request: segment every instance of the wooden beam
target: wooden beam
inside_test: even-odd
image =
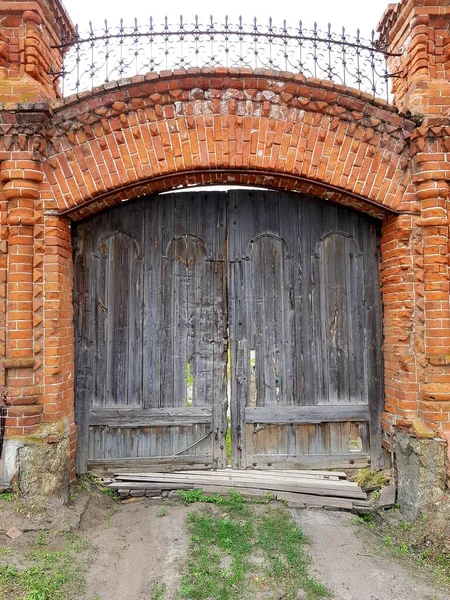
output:
[[[370,414],[368,405],[335,405],[326,404],[322,405],[317,405],[297,407],[245,407],[245,423],[258,424],[313,424],[331,422],[361,422],[368,421]]]

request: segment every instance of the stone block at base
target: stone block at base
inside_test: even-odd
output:
[[[415,520],[420,514],[422,509],[427,503],[437,501],[443,497],[446,489],[446,442],[438,438],[430,439],[420,439],[403,430],[397,430],[395,437],[395,449],[398,484],[398,493],[397,500],[401,508],[402,513],[407,520]]]

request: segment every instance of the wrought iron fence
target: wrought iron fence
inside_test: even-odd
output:
[[[376,96],[389,98],[387,59],[390,55],[372,32],[370,39],[362,39],[359,29],[354,36],[343,30],[339,33],[333,33],[330,26],[325,30],[319,29],[316,24],[310,30],[300,22],[295,26],[288,26],[285,21],[276,26],[271,18],[266,25],[259,23],[256,18],[248,25],[240,17],[235,24],[226,19],[221,23],[211,17],[208,23],[201,23],[196,16],[193,22],[187,22],[181,16],[179,22],[172,26],[166,18],[160,26],[151,18],[144,24],[135,22],[128,26],[121,20],[118,26],[111,26],[106,20],[100,28],[91,27],[85,34],[76,29],[74,37],[57,46],[63,54],[63,71],[52,74],[61,80],[63,95],[87,90],[107,82],[150,72],[191,67],[216,67],[263,68],[304,74],[305,76],[326,79],[368,92]]]

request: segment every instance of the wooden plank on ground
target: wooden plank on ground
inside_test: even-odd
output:
[[[297,482],[283,481],[280,477],[280,481],[272,481],[270,480],[258,482],[258,486],[262,489],[269,490],[304,493],[310,493],[315,495],[345,497],[366,499],[367,495],[357,486],[350,485],[344,482],[337,482],[331,486],[329,482],[310,480],[305,479]],[[188,475],[177,473],[168,473],[140,475],[132,474],[123,474],[117,475],[117,479],[124,481],[139,481],[160,482],[189,483],[201,487],[201,486],[211,484],[212,479],[204,476],[199,471],[198,475]],[[255,486],[255,480],[236,479],[230,476],[219,476],[214,479],[214,484],[222,486],[251,488]]]
[[[185,489],[183,490],[195,489],[194,485],[185,484],[167,483],[157,482],[153,483],[147,482],[135,482],[133,481],[121,482],[116,481],[108,485],[109,488],[113,490],[130,489],[143,490],[141,489],[148,490],[154,489],[163,490],[168,490]]]
[[[293,493],[285,492],[276,493],[276,499],[282,501],[287,501],[291,506],[300,505],[319,507],[327,507],[344,509],[349,510],[353,510],[353,501],[350,499],[318,496],[310,494]]]
[[[279,475],[278,473],[272,474],[271,472],[225,471],[209,471],[211,472],[201,474],[206,478],[214,479],[221,476],[230,477],[236,481],[246,480],[247,481],[261,481],[284,482],[284,483],[291,482],[295,483],[305,481],[311,482],[315,481],[332,486],[339,484],[343,484],[352,487],[358,487],[358,483],[337,479],[322,478],[317,476],[306,477],[302,476],[295,476]],[[188,471],[183,474],[188,474],[197,475],[194,471],[190,472]]]
[[[284,477],[288,478],[290,477],[305,478],[312,479],[310,478],[336,480],[347,479],[346,473],[337,471],[336,472],[328,471],[289,470],[272,470],[268,471],[252,470],[247,469],[247,470],[241,472],[247,475],[257,475],[263,477],[267,475]],[[209,473],[222,473],[227,474],[237,472],[230,468],[212,471]],[[189,471],[183,471],[188,475]]]

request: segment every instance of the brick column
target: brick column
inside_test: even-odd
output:
[[[34,102],[40,100],[46,100],[59,96],[58,82],[52,73],[61,71],[62,60],[61,53],[55,46],[61,43],[62,35],[67,39],[71,38],[74,28],[60,0],[26,0],[18,2],[10,2],[0,1],[0,102]]]
[[[45,285],[44,321],[45,327],[45,338],[43,380],[43,400],[45,407],[44,422],[58,424],[58,438],[67,440],[70,459],[71,476],[75,478],[76,431],[74,420],[74,349],[72,293],[73,287],[73,267],[70,222],[67,217],[48,215],[44,221],[44,236],[45,248],[44,257]]]
[[[420,218],[406,214],[388,218],[383,225],[381,241],[381,276],[384,313],[385,406],[383,417],[383,426],[385,433],[384,445],[388,450],[393,451],[393,436],[397,427],[402,426],[411,427],[417,418],[423,367],[423,334],[424,320],[422,234],[420,227]]]
[[[6,356],[3,364],[6,375],[6,402],[9,406],[7,424],[9,437],[31,434],[42,421],[43,409],[42,405],[38,404],[41,391],[39,381],[35,374],[35,370],[37,363],[35,354],[40,351],[35,342],[35,327],[39,324],[36,319],[35,311],[42,307],[42,278],[35,269],[35,236],[38,219],[36,205],[40,197],[39,186],[43,179],[41,164],[36,160],[5,160],[1,165],[0,178],[3,183],[3,194],[7,201],[8,251],[6,292],[8,309],[6,319]]]
[[[389,51],[398,55],[390,58],[388,62],[390,72],[397,75],[392,81],[392,91],[394,95],[394,105],[407,107],[414,114],[420,116],[443,115],[450,107],[450,36],[449,32],[450,6],[447,0],[401,0],[396,4],[390,4],[380,22],[378,29],[381,41],[388,47]]]
[[[425,369],[421,401],[419,407],[419,416],[423,422],[431,431],[440,433],[445,438],[450,437],[450,279],[449,256],[449,211],[450,189],[448,182],[448,156],[447,152],[450,148],[450,130],[447,118],[427,118],[414,134],[411,146],[413,175],[416,183],[418,198],[421,204],[421,223],[423,230],[423,263],[425,326],[424,344],[425,354]]]
[[[450,103],[450,4],[447,0],[402,0],[397,4],[390,4],[379,25],[380,38],[391,52],[399,54],[388,60],[390,72],[396,74],[392,86],[394,104],[413,113],[419,126],[412,132],[410,144],[410,194],[414,195],[413,210],[418,215],[404,218],[415,222],[408,239],[412,293],[402,309],[405,315],[404,327],[397,330],[399,340],[408,340],[407,361],[411,364],[406,374],[399,376],[401,369],[387,374],[387,381],[398,381],[394,403],[390,402],[388,382],[386,386],[386,428],[396,451],[400,505],[408,517],[415,518],[424,504],[440,497],[445,489],[445,446],[439,438],[446,440],[450,449],[450,360],[449,197]],[[385,280],[384,285],[393,291],[397,282]],[[390,307],[385,303],[385,319],[389,318]],[[446,470],[450,473],[450,451]],[[392,243],[403,244],[400,237]],[[394,352],[394,360],[401,357]]]

